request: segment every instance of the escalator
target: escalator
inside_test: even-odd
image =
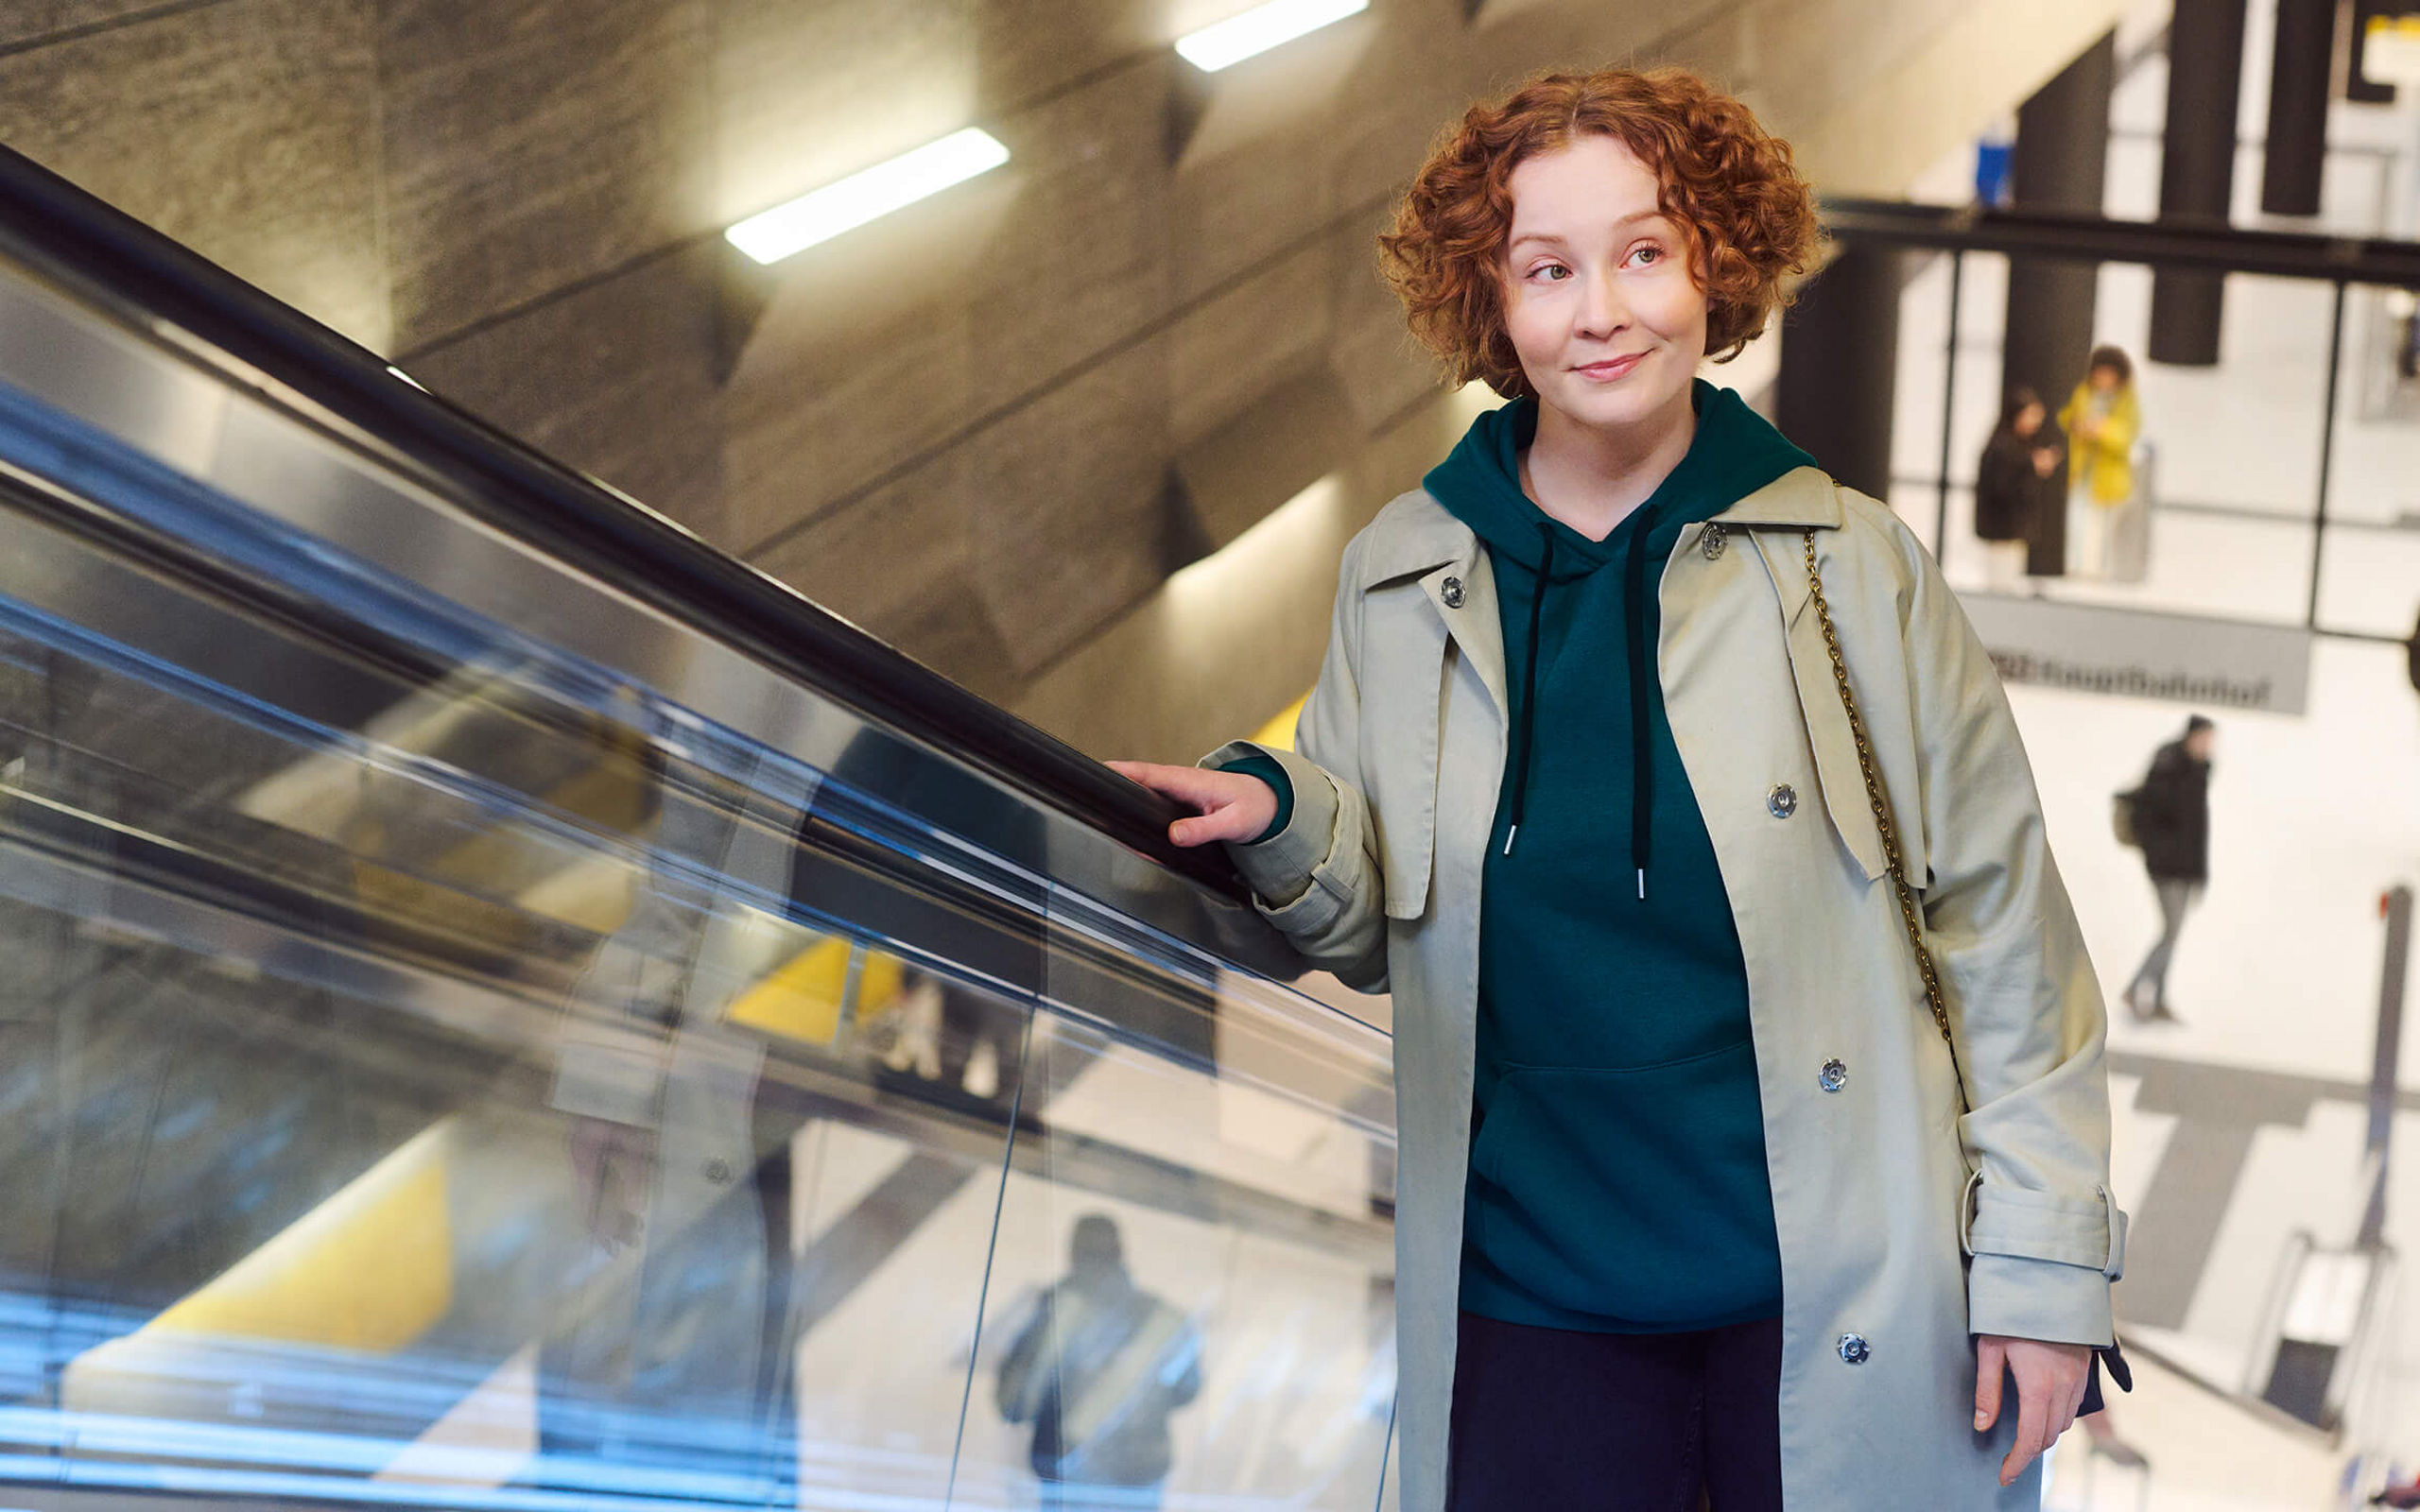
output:
[[[1149,796],[646,511],[455,410],[400,372],[26,163],[0,150],[0,1508],[406,1504],[475,1508],[1105,1506],[1370,1508],[1383,1505],[1392,1396],[1392,1085],[1385,1037],[1285,985],[1298,966],[1219,858],[1171,850]]]

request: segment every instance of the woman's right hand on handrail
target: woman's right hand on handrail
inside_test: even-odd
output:
[[[1183,848],[1217,841],[1248,842],[1257,839],[1277,816],[1277,798],[1270,784],[1260,779],[1238,772],[1134,762],[1109,762],[1108,766],[1130,780],[1195,811],[1200,816],[1177,820],[1169,828],[1169,840]]]

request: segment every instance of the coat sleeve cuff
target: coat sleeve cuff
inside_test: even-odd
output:
[[[1290,821],[1294,802],[1292,782],[1282,765],[1273,757],[1253,752],[1225,765],[1223,770],[1241,773],[1260,780],[1272,790],[1276,800],[1276,811],[1270,822],[1250,843],[1260,844],[1280,834]]]
[[[1314,870],[1327,859],[1333,847],[1339,803],[1331,781],[1317,765],[1295,753],[1241,741],[1233,742],[1205,757],[1200,765],[1222,769],[1253,757],[1273,761],[1292,788],[1292,810],[1282,829],[1248,844],[1229,844],[1227,849],[1237,868],[1264,902],[1281,908],[1297,902],[1310,889]]]
[[[2063,1195],[1988,1181],[1979,1170],[1969,1178],[1962,1208],[1960,1239],[1964,1252],[1974,1255],[1992,1253],[2094,1268],[2113,1281],[2122,1276],[2127,1220],[2102,1185],[2088,1194]]]
[[[2100,1347],[2115,1342],[2109,1279],[2098,1268],[1995,1253],[1975,1254],[1968,1276],[1969,1330],[1972,1333]]]

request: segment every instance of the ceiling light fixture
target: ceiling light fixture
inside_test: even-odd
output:
[[[1273,0],[1182,38],[1174,44],[1180,55],[1205,72],[1216,72],[1367,9],[1369,0]]]
[[[985,131],[971,127],[815,190],[733,225],[724,234],[732,245],[759,264],[772,264],[1008,163],[1009,149]]]

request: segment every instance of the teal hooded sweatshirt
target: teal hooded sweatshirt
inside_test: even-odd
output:
[[[1461,1306],[1497,1321],[1593,1332],[1672,1332],[1759,1319],[1780,1312],[1782,1280],[1767,1166],[1743,955],[1716,857],[1668,721],[1657,667],[1660,576],[1682,530],[1811,460],[1728,390],[1700,382],[1693,392],[1699,424],[1687,455],[1650,498],[1598,541],[1544,514],[1523,492],[1518,463],[1538,423],[1534,401],[1519,401],[1480,416],[1425,488],[1484,541],[1492,561],[1506,654],[1511,740],[1483,879],[1475,1095]]]

